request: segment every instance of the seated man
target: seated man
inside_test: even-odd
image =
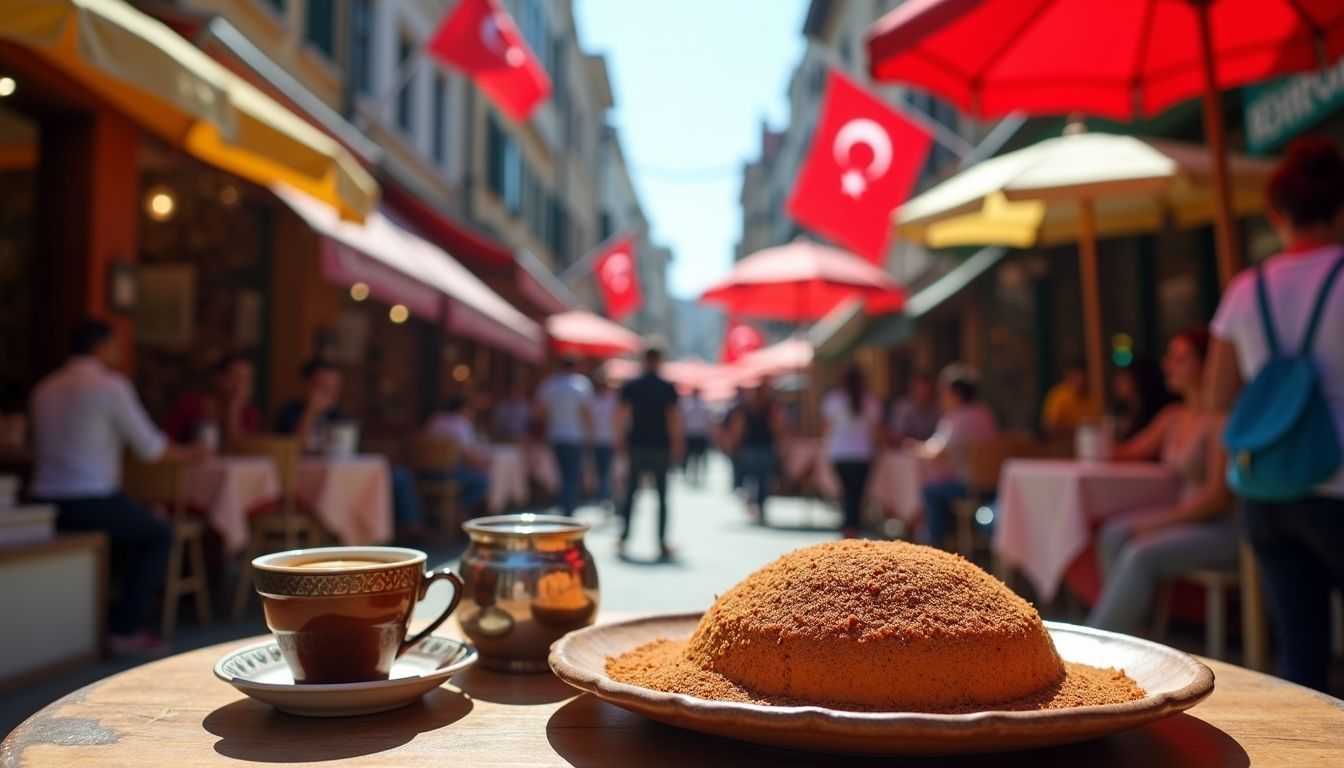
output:
[[[260,419],[257,409],[252,402],[255,374],[255,369],[250,359],[243,354],[227,354],[214,366],[210,391],[188,395],[176,404],[165,424],[165,431],[172,439],[184,442],[196,440],[205,434],[211,424],[216,431],[215,436],[221,445],[227,445],[237,438],[254,433],[259,429]]]
[[[940,547],[945,546],[953,514],[952,501],[966,497],[971,445],[992,438],[998,433],[993,413],[977,400],[978,390],[973,374],[967,367],[955,363],[946,367],[939,378],[942,416],[933,435],[926,441],[907,440],[905,448],[930,464],[923,487],[924,543]]]
[[[301,370],[304,387],[302,396],[286,404],[276,417],[276,432],[294,435],[306,452],[319,453],[326,449],[330,425],[343,419],[338,404],[343,386],[343,373],[334,365],[319,358],[306,363]],[[406,467],[391,465],[390,474],[394,519],[407,538],[421,539],[429,534],[423,523],[423,514],[412,474]]]
[[[31,411],[34,440],[34,468],[30,497],[58,508],[57,528],[63,531],[103,531],[109,536],[112,574],[120,585],[109,611],[109,648],[115,653],[162,653],[167,647],[146,630],[152,603],[163,580],[172,539],[171,527],[144,505],[130,499],[121,492],[122,456],[127,447],[145,462],[183,461],[205,456],[205,446],[182,446],[172,442],[152,424],[128,379],[114,370],[120,348],[109,324],[93,319],[81,322],[72,335],[69,362],[37,383],[32,396]]]
[[[443,411],[433,415],[426,426],[425,433],[430,436],[450,439],[457,445],[459,458],[457,466],[452,470],[451,478],[459,484],[459,501],[469,516],[484,501],[488,488],[489,456],[481,448],[476,432],[473,419],[474,413],[462,395],[450,395],[445,402]]]

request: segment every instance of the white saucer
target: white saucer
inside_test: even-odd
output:
[[[432,635],[417,644],[393,663],[390,679],[370,682],[331,684],[296,684],[274,640],[249,646],[226,654],[214,666],[215,675],[247,695],[290,714],[314,717],[339,717],[372,714],[409,705],[476,661],[477,653],[475,648],[457,639]]]

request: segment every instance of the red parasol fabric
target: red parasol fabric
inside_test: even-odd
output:
[[[590,312],[575,310],[550,316],[546,321],[546,330],[554,350],[563,354],[572,354],[590,357],[609,357],[637,353],[642,349],[643,343],[639,336],[625,328]]]
[[[730,314],[776,320],[800,324],[818,320],[846,299],[859,296],[865,300],[870,312],[896,312],[904,306],[905,292],[890,274],[859,257],[805,240],[800,240],[789,244],[759,251],[738,263],[724,281],[706,291],[701,297],[701,302],[722,307]]]
[[[921,85],[974,117],[989,118],[1019,111],[1037,115],[1081,112],[1124,120],[1157,113],[1186,99],[1203,96],[1206,140],[1214,157],[1220,276],[1225,283],[1241,264],[1228,190],[1220,91],[1276,76],[1327,65],[1344,54],[1344,3],[1339,0],[958,0],[910,0],[875,23],[868,33],[869,66],[875,79]]]

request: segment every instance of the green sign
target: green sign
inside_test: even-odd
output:
[[[1248,150],[1253,154],[1264,154],[1275,151],[1293,137],[1316,123],[1344,104],[1344,58],[1326,69],[1247,87],[1244,93],[1244,113]]]

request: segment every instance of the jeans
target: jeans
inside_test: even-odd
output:
[[[924,535],[922,543],[937,547],[943,547],[950,532],[953,516],[952,502],[967,497],[968,491],[966,483],[959,479],[954,479],[925,484],[922,489],[924,522]]]
[[[390,475],[394,520],[400,525],[413,525],[423,521],[423,514],[419,495],[416,487],[413,473],[409,468],[401,466],[391,466]]]
[[[843,529],[859,529],[861,522],[862,505],[870,471],[871,464],[867,461],[836,461],[834,466],[842,487],[842,509],[844,513]]]
[[[609,502],[613,501],[611,482],[612,467],[614,458],[614,447],[610,445],[596,445],[592,448],[597,481],[597,497],[599,501]]]
[[[641,480],[646,473],[651,473],[654,477],[658,501],[658,539],[661,547],[666,547],[666,530],[668,514],[667,495],[667,474],[670,463],[670,452],[667,448],[635,447],[629,449],[629,478],[625,504],[620,509],[622,521],[621,543],[625,542],[629,534],[635,496],[639,488]]]
[[[769,494],[771,480],[775,472],[775,455],[773,449],[768,447],[744,446],[739,453],[739,462],[741,486],[750,493],[754,492],[754,501],[760,511],[762,523],[765,517],[765,504]]]
[[[1136,537],[1132,535],[1133,525],[1160,510],[1152,509],[1147,513],[1132,514],[1110,520],[1104,524],[1098,536],[1097,549],[1103,581],[1102,593],[1087,620],[1088,625],[1112,631],[1135,633],[1150,613],[1154,594],[1160,583],[1193,569],[1234,570],[1238,563],[1237,534],[1231,520],[1212,520],[1169,525]]]
[[[120,583],[120,591],[109,608],[109,632],[116,635],[130,635],[146,628],[153,600],[164,579],[173,536],[171,526],[154,515],[150,508],[119,493],[105,497],[44,501],[55,505],[58,509],[57,528],[62,531],[102,531],[109,536],[111,576]]]
[[[578,498],[582,475],[582,447],[576,443],[557,443],[551,445],[555,455],[560,475],[560,503],[562,514],[572,517],[578,505]]]
[[[1273,622],[1279,654],[1280,675],[1293,682],[1322,691],[1327,690],[1330,659],[1329,636],[1329,597],[1332,589],[1344,590],[1344,498],[1310,497],[1293,502],[1275,503],[1241,501],[1242,526],[1260,565],[1267,604]]]
[[[704,435],[686,437],[686,449],[685,466],[688,479],[697,483],[703,475],[706,463],[709,439]]]
[[[486,473],[460,461],[457,466],[446,472],[439,470],[427,470],[422,472],[422,476],[431,480],[439,480],[450,479],[458,484],[458,503],[463,511],[469,515],[485,498],[488,491],[489,479]]]

